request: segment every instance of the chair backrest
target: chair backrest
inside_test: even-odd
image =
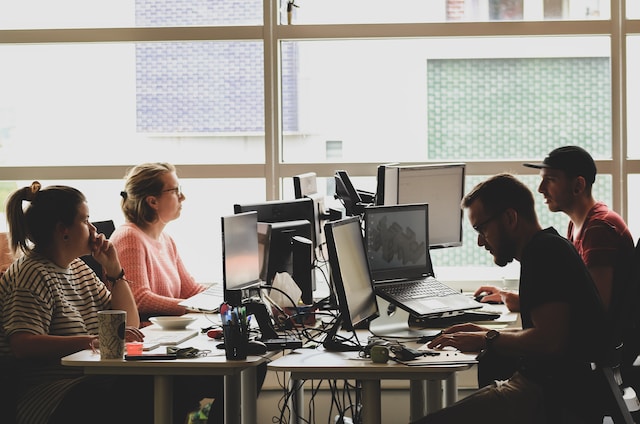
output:
[[[97,232],[105,235],[105,237],[109,238],[115,230],[115,223],[111,220],[104,221],[91,222],[97,228]],[[87,265],[89,265],[99,278],[103,279],[103,271],[102,267],[98,261],[91,255],[87,255],[80,257]]]

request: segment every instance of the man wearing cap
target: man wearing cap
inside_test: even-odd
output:
[[[612,210],[605,203],[593,199],[592,188],[597,171],[595,162],[587,151],[577,146],[563,146],[554,150],[540,163],[525,163],[524,166],[540,169],[542,180],[537,191],[542,193],[550,211],[556,212],[561,211],[567,214],[570,220],[566,236],[575,246],[590,272],[606,308],[611,305],[614,278],[621,268],[628,265],[634,249],[634,242],[631,234],[622,217]],[[492,293],[481,300],[486,301],[499,301],[500,297],[495,288],[485,286],[478,289],[478,293],[483,291]]]
[[[590,273],[605,307],[613,312],[619,313],[619,302],[624,298],[612,299],[614,284],[624,284],[630,280],[630,268],[634,250],[634,243],[631,233],[621,216],[612,210],[604,202],[594,200],[592,188],[597,172],[594,160],[586,150],[577,146],[562,146],[551,151],[542,163],[525,163],[524,166],[539,169],[542,180],[537,190],[542,194],[549,209],[554,212],[562,211],[570,217],[567,233],[567,237],[573,244],[582,258]],[[482,286],[477,291],[491,294],[481,299],[485,301],[500,300],[502,290],[489,286]],[[519,306],[517,294],[502,293],[502,296],[510,296],[509,309],[518,310]],[[625,352],[637,356],[636,340],[627,340]],[[612,318],[618,322],[630,321],[630,316]],[[624,297],[624,290],[618,290],[620,297]]]

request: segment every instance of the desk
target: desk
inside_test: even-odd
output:
[[[183,343],[184,346],[190,346],[200,349],[209,349],[213,352],[209,356],[189,359],[148,361],[101,360],[99,353],[94,353],[90,350],[84,350],[62,358],[62,364],[68,366],[83,367],[85,374],[135,375],[154,375],[154,424],[171,424],[172,418],[173,396],[172,377],[180,375],[224,375],[225,395],[225,422],[229,424],[252,424],[257,422],[256,366],[266,361],[266,356],[250,356],[244,361],[227,361],[223,350],[215,348],[219,341],[212,340],[201,334]],[[166,353],[166,347],[161,347],[149,352]]]
[[[303,379],[356,379],[362,383],[362,415],[364,424],[381,424],[381,395],[380,382],[384,379],[395,379],[410,380],[410,416],[412,420],[424,416],[426,412],[442,408],[442,396],[441,381],[446,381],[446,405],[454,403],[457,399],[456,372],[470,368],[471,364],[446,364],[423,366],[408,366],[392,362],[385,364],[376,364],[370,361],[358,358],[357,352],[328,352],[321,348],[316,349],[299,349],[277,359],[268,364],[268,369],[274,371],[289,372],[291,376],[291,386],[295,394],[292,422],[300,422],[304,412]]]

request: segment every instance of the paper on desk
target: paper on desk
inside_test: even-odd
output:
[[[276,273],[273,281],[272,286],[278,290],[270,290],[269,294],[269,298],[282,309],[293,307],[297,307],[302,294],[301,290],[290,275],[286,272]],[[296,304],[292,305],[290,299],[280,291],[281,290],[287,294]]]
[[[466,353],[455,350],[444,349],[440,350],[429,349],[426,344],[417,349],[423,351],[431,353],[431,355],[419,357],[411,361],[403,362],[403,364],[413,366],[438,365],[473,364],[477,364],[477,353]]]

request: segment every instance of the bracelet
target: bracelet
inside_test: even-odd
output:
[[[124,279],[125,273],[124,268],[122,268],[118,276],[116,277],[111,277],[107,275],[106,274],[106,278],[109,282],[114,283],[119,280]]]

